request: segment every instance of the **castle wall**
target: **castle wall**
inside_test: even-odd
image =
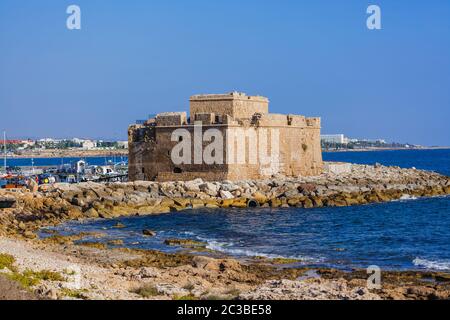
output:
[[[320,122],[309,126],[295,126],[287,125],[287,120],[285,115],[283,120],[281,116],[269,125],[260,125],[257,127],[249,127],[250,130],[254,130],[255,134],[250,134],[253,138],[246,137],[242,138],[238,141],[227,138],[226,144],[234,144],[235,150],[238,144],[242,144],[246,145],[245,156],[245,163],[229,163],[228,179],[232,180],[249,179],[261,179],[270,177],[274,174],[279,174],[287,176],[308,176],[317,175],[322,172],[323,166],[320,139]],[[249,158],[251,151],[249,146],[254,143],[259,147],[265,145],[265,143],[260,141],[261,138],[265,139],[267,146],[262,148],[264,152],[270,158],[270,162],[258,160],[256,164],[252,164]],[[271,141],[271,132],[278,132],[279,137],[277,146],[272,146]],[[260,133],[263,130],[268,134],[261,137]],[[261,152],[258,148],[257,153]]]
[[[223,162],[223,164],[206,164],[204,163],[196,164],[194,157],[195,152],[194,145],[194,125],[186,125],[182,126],[168,126],[164,127],[148,126],[142,126],[138,130],[144,132],[136,135],[138,139],[143,137],[152,136],[153,139],[136,140],[136,141],[129,140],[129,180],[150,180],[169,181],[190,180],[201,177],[206,180],[221,180],[225,179],[228,171],[228,165]],[[190,147],[191,159],[190,164],[177,164],[172,161],[172,152],[175,146],[182,141],[172,141],[172,132],[177,129],[185,129],[191,134],[191,149]],[[207,130],[213,128],[220,130],[221,134],[225,136],[226,126],[203,126],[201,136]],[[207,141],[202,141],[203,150],[211,143]],[[136,131],[135,127],[130,127],[131,133]]]

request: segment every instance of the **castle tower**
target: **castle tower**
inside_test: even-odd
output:
[[[229,94],[219,94],[197,95],[191,96],[190,101],[190,112],[191,122],[194,122],[196,114],[214,114],[214,116],[222,117],[227,115],[237,120],[240,119],[250,119],[255,113],[268,114],[269,110],[268,108],[269,102],[268,98],[260,96],[248,96],[244,93],[233,92]]]

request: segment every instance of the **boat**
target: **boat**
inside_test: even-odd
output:
[[[27,177],[19,175],[8,175],[3,177],[0,181],[0,185],[2,189],[18,189],[27,187],[28,185]]]

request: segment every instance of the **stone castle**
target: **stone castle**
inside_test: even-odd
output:
[[[131,125],[128,130],[129,142],[129,181],[142,180],[175,181],[192,180],[198,178],[208,181],[256,179],[264,179],[278,174],[288,176],[308,176],[321,174],[323,166],[320,141],[320,118],[309,118],[299,115],[270,114],[268,109],[269,99],[259,96],[248,96],[243,93],[235,92],[228,94],[195,95],[190,98],[190,114],[188,118],[186,112],[177,112],[161,113],[141,124]],[[183,157],[184,161],[174,161],[174,155]],[[186,149],[179,153],[182,143]],[[211,145],[218,147],[212,151]],[[205,154],[209,152],[209,159]]]

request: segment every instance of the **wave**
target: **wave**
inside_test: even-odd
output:
[[[207,242],[206,248],[212,250],[217,251],[236,256],[255,257],[262,257],[270,259],[275,259],[279,258],[284,259],[292,259],[299,260],[300,263],[318,263],[323,261],[323,259],[315,258],[306,256],[298,255],[285,256],[276,254],[271,254],[255,251],[249,249],[233,248],[233,243],[220,242],[215,240],[197,237],[201,240]]]
[[[450,195],[446,194],[444,195],[426,196],[420,197],[412,196],[408,194],[404,194],[398,199],[391,200],[391,202],[407,201],[411,200],[426,199],[433,199],[446,198],[450,198]]]
[[[418,257],[416,257],[413,261],[414,266],[423,267],[427,269],[444,271],[449,270],[450,270],[450,261],[443,261],[422,259]]]
[[[409,195],[410,194],[403,194],[400,198],[399,200],[414,200],[418,199],[418,197]]]

